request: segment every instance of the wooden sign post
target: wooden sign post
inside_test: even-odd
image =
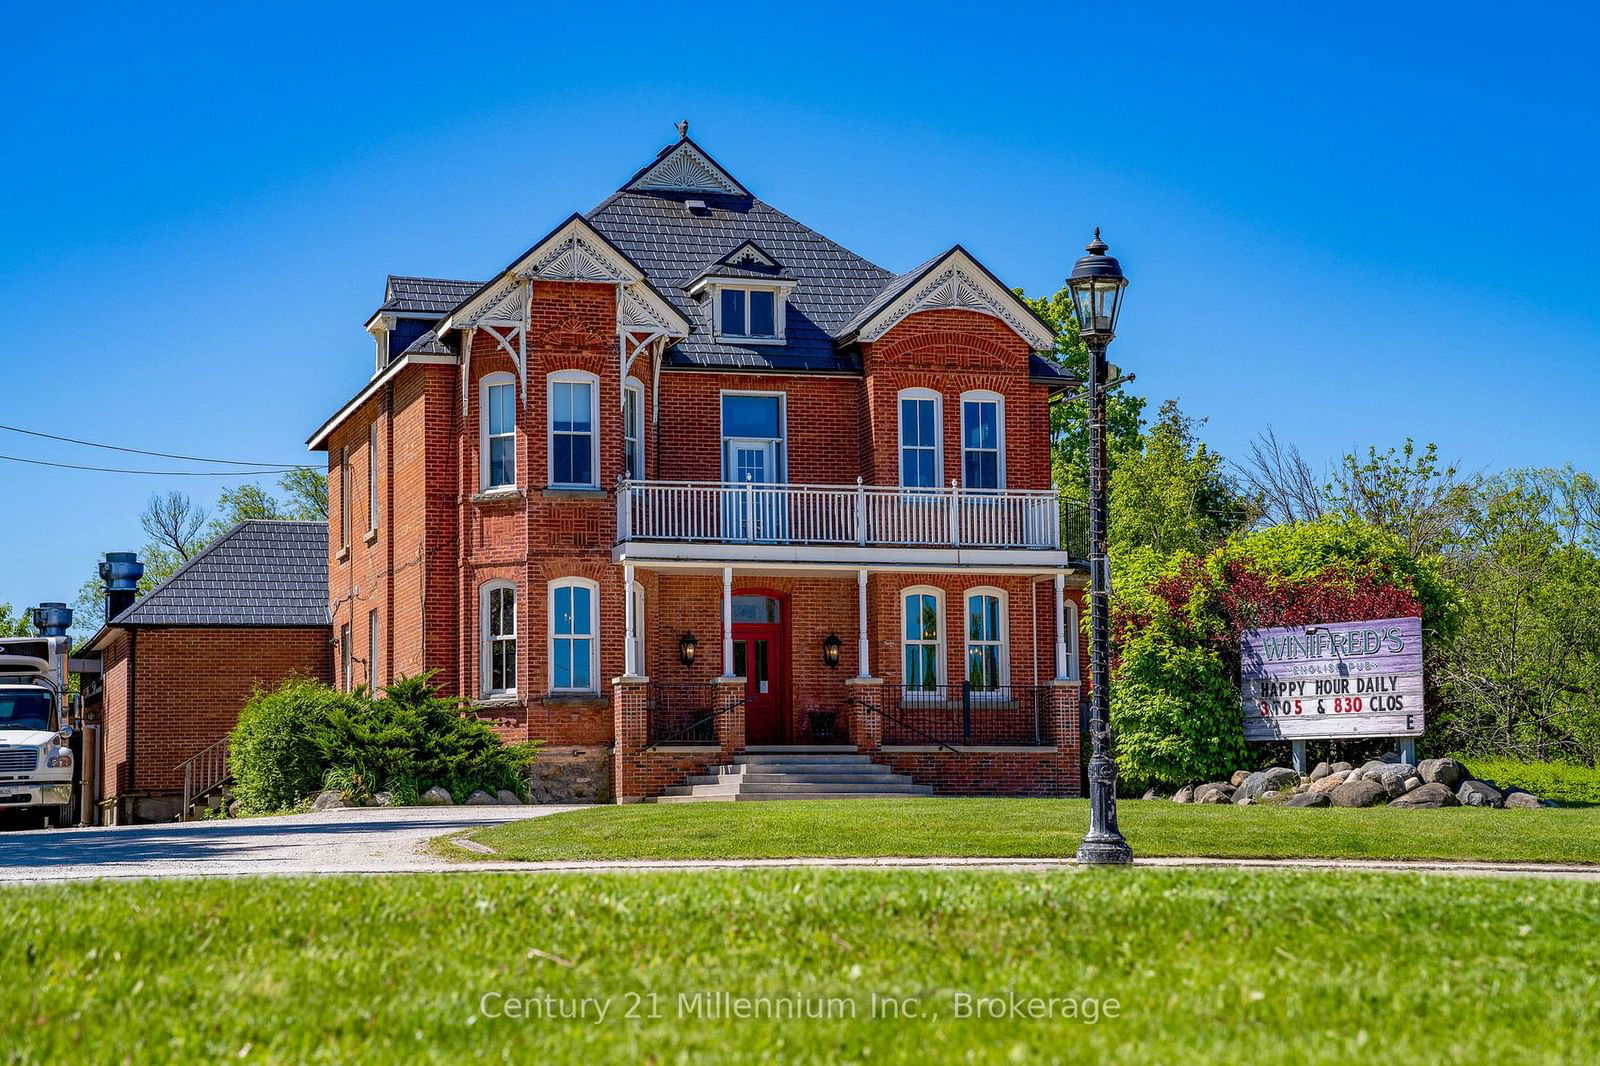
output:
[[[1247,630],[1241,640],[1241,697],[1244,734],[1247,741],[1291,740],[1297,771],[1307,773],[1305,743],[1308,739],[1338,739],[1362,737],[1394,737],[1402,740],[1402,758],[1414,763],[1414,738],[1424,731],[1421,620],[1417,617]]]

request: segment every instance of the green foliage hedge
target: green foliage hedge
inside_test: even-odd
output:
[[[1463,755],[1455,756],[1475,777],[1493,782],[1501,786],[1514,786],[1561,804],[1584,805],[1600,805],[1600,769],[1566,762],[1532,762],[1506,758]]]
[[[355,799],[364,799],[379,791],[390,791],[399,803],[412,802],[430,787],[443,786],[459,803],[478,788],[492,793],[504,789],[526,796],[526,772],[538,745],[505,743],[486,724],[464,713],[456,702],[441,698],[424,677],[399,679],[378,698],[364,690],[346,693],[310,680],[292,680],[272,691],[258,691],[243,709],[230,743],[230,766],[242,812],[267,813],[292,809],[323,788],[335,788]]]

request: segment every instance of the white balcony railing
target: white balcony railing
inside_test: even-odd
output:
[[[862,485],[847,486],[670,481],[621,482],[617,495],[619,541],[639,540],[717,543],[1058,550],[1062,548],[1062,508],[1056,490],[975,491],[956,488],[911,488]]]

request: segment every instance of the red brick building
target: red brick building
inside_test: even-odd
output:
[[[629,800],[655,796],[750,752],[853,749],[939,792],[1071,795],[1079,786],[1079,601],[1084,574],[1064,548],[1064,510],[1050,479],[1049,405],[1075,383],[1051,361],[1052,331],[960,245],[895,276],[762,203],[685,134],[588,214],[570,216],[485,283],[390,277],[384,303],[367,324],[378,349],[373,378],[309,440],[327,453],[330,478],[329,597],[339,683],[376,683],[425,670],[510,736],[545,742],[536,795]]]
[[[85,716],[100,727],[95,778],[82,784],[86,801],[96,806],[100,825],[172,819],[181,811],[186,763],[200,755],[202,764],[194,768],[206,788],[221,782],[224,768],[222,742],[236,725],[240,709],[257,687],[271,688],[294,675],[331,680],[330,634],[326,598],[326,527],[320,522],[249,520],[236,525],[153,589],[116,610],[79,653],[100,663],[99,680],[85,687]]]

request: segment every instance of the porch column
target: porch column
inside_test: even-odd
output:
[[[871,676],[869,665],[869,642],[867,624],[867,599],[868,571],[862,568],[858,573],[858,678],[867,678]]]
[[[632,677],[638,676],[640,672],[637,657],[635,603],[635,591],[634,568],[632,564],[624,564],[625,623],[625,676]]]
[[[1064,591],[1064,573],[1058,572],[1054,579],[1054,603],[1056,636],[1055,649],[1055,679],[1059,681],[1067,679],[1067,648],[1065,628]]]
[[[723,627],[722,643],[723,677],[733,677],[733,646],[731,597],[732,599],[732,567],[724,567],[723,573],[722,623]]]

